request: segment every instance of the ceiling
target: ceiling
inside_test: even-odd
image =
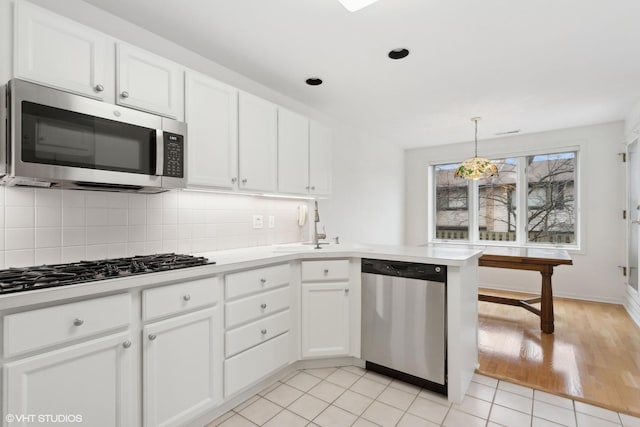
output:
[[[481,116],[479,139],[494,138],[496,133],[514,130],[529,133],[623,119],[640,95],[640,0],[383,0],[352,14],[336,0],[84,0],[162,36],[333,117],[404,148],[473,140],[472,116]],[[408,58],[391,61],[386,53],[401,46],[411,50]],[[325,84],[313,87],[305,84],[305,78],[319,76]]]

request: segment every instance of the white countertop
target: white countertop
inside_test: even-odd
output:
[[[265,246],[199,253],[193,255],[206,257],[215,264],[187,268],[163,272],[138,275],[23,292],[11,293],[0,296],[0,310],[12,309],[66,299],[108,293],[141,287],[146,287],[163,283],[177,282],[271,264],[306,259],[339,258],[369,258],[453,266],[462,266],[477,262],[477,258],[482,254],[481,250],[466,248],[406,246],[398,245],[371,245],[343,243],[339,244],[322,245],[322,249],[314,249],[312,245],[297,244]]]

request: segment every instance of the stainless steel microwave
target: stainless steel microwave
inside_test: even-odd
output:
[[[186,187],[186,123],[95,100],[21,80],[13,79],[3,89],[2,99],[3,103],[0,135],[2,139],[0,146],[0,174],[2,182],[8,185],[19,185],[111,191],[131,191],[153,193]]]

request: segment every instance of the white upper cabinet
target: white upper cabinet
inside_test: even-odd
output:
[[[316,195],[329,195],[332,190],[332,133],[331,129],[311,120],[309,128],[309,183],[310,193]]]
[[[237,188],[238,150],[238,93],[237,89],[196,72],[188,71],[186,75],[185,112],[185,118],[188,125],[188,186],[208,186],[232,189]]]
[[[305,117],[281,108],[278,111],[278,191],[288,193],[307,194],[309,189],[309,120]]]
[[[15,77],[40,83],[102,100],[113,94],[113,60],[109,61],[109,53],[114,48],[107,36],[68,19],[22,1],[17,1],[15,5],[14,46],[14,73]]]
[[[267,101],[243,92],[239,92],[239,188],[245,190],[275,192],[277,188],[277,106]]]
[[[116,102],[121,105],[155,113],[181,120],[183,116],[183,102],[184,98],[183,81],[184,70],[180,65],[146,51],[125,44],[119,43],[117,47],[117,89]]]

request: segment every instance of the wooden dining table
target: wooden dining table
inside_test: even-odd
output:
[[[545,333],[550,334],[554,332],[554,322],[553,299],[552,278],[554,267],[561,265],[573,265],[572,261],[567,251],[560,249],[552,249],[486,246],[481,248],[484,252],[479,258],[478,265],[484,267],[537,271],[541,273],[541,289],[540,296],[526,299],[509,298],[483,294],[479,294],[478,300],[521,307],[539,316],[541,330]],[[539,309],[531,304],[541,303]]]

